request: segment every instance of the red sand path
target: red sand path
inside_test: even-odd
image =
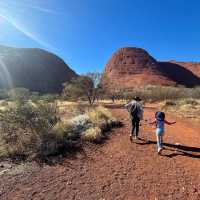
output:
[[[124,123],[124,127],[114,130],[110,138],[106,143],[99,146],[85,147],[85,153],[80,153],[70,158],[66,158],[62,164],[58,164],[54,166],[46,166],[42,168],[36,169],[30,174],[23,174],[11,177],[3,176],[0,181],[0,199],[6,199],[10,200],[19,199],[52,200],[56,199],[61,200],[149,200],[200,200],[200,135],[199,131],[200,126],[194,124],[184,119],[177,119],[171,117],[172,120],[177,120],[177,124],[171,127],[167,126],[164,140],[167,144],[166,148],[163,152],[163,156],[158,156],[156,152],[155,138],[154,129],[150,126],[143,124],[140,136],[145,140],[137,142],[141,144],[130,143],[128,136],[130,127],[128,116],[125,110],[119,109],[112,109],[114,115]],[[145,118],[153,117],[153,110],[145,109]],[[180,143],[177,147],[171,144]]]

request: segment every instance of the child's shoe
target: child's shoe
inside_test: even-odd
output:
[[[158,148],[158,155],[161,155],[161,153],[163,149],[164,148]]]

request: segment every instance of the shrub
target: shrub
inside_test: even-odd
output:
[[[79,115],[75,117],[70,120],[73,127],[73,132],[76,132],[74,133],[79,134],[88,128],[89,128],[90,124],[89,126],[89,118],[87,114],[82,114],[84,115]]]
[[[58,123],[59,119],[57,116],[57,109],[55,105],[43,104],[39,104],[35,106],[27,102],[26,104],[19,103],[5,111],[2,111],[0,117],[0,140],[2,141],[4,148],[7,152],[7,155],[11,157],[34,157],[39,156],[41,157],[50,154],[54,151],[57,149],[49,149],[52,145],[56,146],[58,141],[59,143],[61,138],[54,130],[53,127]]]
[[[102,141],[103,138],[102,131],[99,127],[92,127],[86,130],[86,131],[82,133],[82,137],[81,135],[82,140],[92,142],[98,143]]]
[[[49,103],[53,102],[60,97],[59,96],[58,94],[44,94],[46,95],[41,95],[40,98],[40,100],[42,100]]]
[[[100,107],[95,108],[97,109],[93,109],[93,110],[88,112],[88,114],[90,121],[94,124],[99,125],[99,123],[101,123],[103,121],[107,122],[108,120],[112,118],[112,115],[107,109],[100,106]]]
[[[24,101],[27,101],[29,99],[30,95],[30,91],[28,89],[24,88],[14,88],[8,91],[9,98],[13,101],[22,101],[20,102]]]
[[[177,105],[175,101],[166,101],[165,106],[176,106]]]
[[[192,99],[187,99],[182,103],[193,105],[194,106],[199,105],[199,104],[196,100]]]
[[[112,117],[112,113],[107,109],[103,107],[100,106],[88,112],[89,119],[91,123],[95,126],[99,127],[102,131],[106,131],[113,127],[114,126],[115,126],[119,125],[119,121],[118,121],[114,118]]]
[[[100,142],[105,136],[103,132],[114,125],[116,125],[118,122],[106,108],[98,107],[89,111],[74,117],[63,120],[59,117],[58,109],[56,104],[40,102],[34,103],[31,101],[22,101],[18,100],[6,109],[0,112],[0,157],[6,157],[26,159],[43,158],[52,155],[60,154],[67,150],[71,149],[75,144],[79,143],[80,139],[92,142]]]

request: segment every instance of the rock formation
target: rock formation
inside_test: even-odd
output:
[[[112,87],[120,89],[129,89],[135,87],[149,85],[163,85],[167,86],[182,85],[186,86],[191,87],[198,85],[200,85],[200,78],[192,73],[189,68],[190,67],[186,68],[179,63],[167,62],[159,62],[147,53],[144,49],[138,48],[133,48],[129,47],[127,48],[122,48],[115,52],[111,58],[106,65],[103,75],[102,82],[103,86],[109,85]]]
[[[56,93],[61,92],[63,83],[70,80],[72,78],[77,76],[75,72],[70,69],[64,62],[64,61],[55,55],[46,51],[39,49],[17,48],[13,48],[2,46],[0,46],[0,88],[4,88],[21,87],[26,88],[32,91],[37,91],[43,93]]]

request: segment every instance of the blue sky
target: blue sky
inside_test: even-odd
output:
[[[159,60],[170,60],[175,59],[181,61],[200,61],[200,1],[198,0],[102,0],[20,0],[0,0],[0,44],[9,46],[20,47],[36,47],[45,49],[54,53],[63,58],[68,65],[78,73],[84,73],[90,71],[102,71],[111,54],[119,48],[128,46],[145,48],[153,57]]]

